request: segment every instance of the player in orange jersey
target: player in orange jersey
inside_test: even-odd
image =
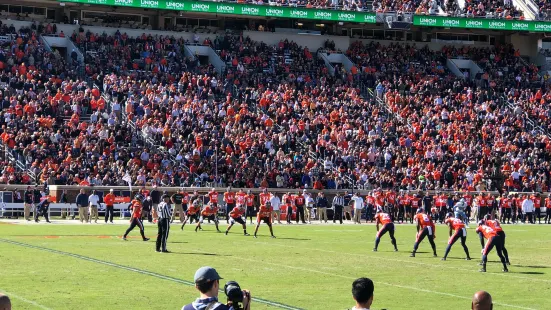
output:
[[[406,208],[407,212],[408,210],[407,217],[408,215],[410,219],[410,223],[413,223],[414,219],[417,216],[413,214],[417,214],[418,210],[421,205],[421,199],[419,195],[413,194],[409,196],[411,198],[409,199],[410,205],[410,209]]]
[[[252,191],[248,190],[247,189],[247,194],[245,199],[246,203],[246,215],[245,220],[248,215],[250,219],[250,224],[253,224],[253,216],[255,212],[254,204],[255,200],[255,195],[250,192]]]
[[[376,235],[375,246],[373,250],[375,252],[377,251],[380,240],[381,237],[388,232],[389,232],[390,237],[395,251],[398,251],[397,246],[396,240],[394,236],[395,227],[393,222],[391,216],[387,213],[382,212],[382,209],[378,208],[375,216],[377,233]],[[379,224],[383,225],[379,231]]]
[[[417,225],[417,233],[416,240],[414,244],[414,248],[410,256],[414,258],[420,243],[422,242],[425,237],[427,237],[431,246],[433,250],[433,256],[437,258],[436,250],[436,246],[434,242],[435,234],[435,227],[434,223],[430,217],[425,212],[424,208],[420,207],[417,211],[415,218]]]
[[[232,209],[229,214],[230,218],[230,223],[225,232],[225,235],[229,235],[228,234],[230,230],[236,222],[242,225],[244,232],[244,236],[249,236],[246,229],[246,223],[243,219],[243,218],[245,214],[245,207],[243,206],[237,206]]]
[[[181,227],[181,231],[182,230],[186,224],[188,218],[190,226],[194,221],[199,224],[200,217],[200,213],[201,209],[198,200],[194,200],[189,208],[188,207],[187,214],[187,218],[184,222]]]
[[[398,214],[397,221],[400,221],[400,223],[403,223],[406,216],[406,209],[408,205],[409,207],[409,197],[405,195],[404,191],[400,191],[400,195],[397,199],[398,203]]]
[[[224,193],[223,198],[224,201],[226,205],[226,213],[225,211],[226,219],[227,223],[229,224],[230,217],[229,214],[233,209],[236,205],[236,193],[231,191],[231,187],[228,187],[226,192]]]
[[[491,220],[491,216],[490,215],[486,215],[484,219],[486,223],[487,226],[489,226],[496,231],[497,235],[501,238],[500,241],[501,241],[502,251],[508,265],[510,265],[508,254],[508,252],[505,246],[505,242],[506,236],[503,229],[502,228],[499,221],[495,220]],[[483,244],[483,240],[481,239],[482,246],[484,246]]]
[[[504,192],[503,197],[500,201],[500,211],[501,215],[500,216],[500,220],[505,223],[507,220],[508,224],[510,224],[511,216],[511,209],[513,205],[513,201],[511,197],[511,194],[508,195]]]
[[[509,272],[506,264],[506,260],[502,253],[502,245],[501,238],[494,229],[489,226],[487,226],[485,221],[481,220],[478,224],[476,231],[481,237],[481,242],[483,238],[487,239],[486,245],[483,247],[482,254],[482,269],[480,269],[480,272],[486,272],[487,256],[491,250],[495,247],[498,255],[503,265],[503,272]]]
[[[255,238],[257,238],[257,233],[260,225],[262,221],[267,224],[270,230],[271,236],[273,238],[275,238],[273,231],[271,220],[273,210],[269,201],[266,201],[265,205],[261,205],[257,214],[257,223],[255,228],[254,237]]]
[[[460,219],[453,217],[453,213],[449,212],[447,215],[445,220],[445,224],[449,226],[449,233],[450,237],[448,241],[448,245],[445,252],[444,257],[441,259],[445,261],[454,243],[461,237],[461,243],[466,254],[467,255],[466,260],[471,260],[466,242],[467,232],[465,227],[465,223]],[[455,231],[453,234],[452,236],[453,231]]]
[[[203,230],[202,229],[201,225],[205,219],[212,220],[215,224],[216,229],[219,233],[221,232],[218,227],[218,223],[219,223],[217,216],[217,207],[212,205],[211,205],[210,201],[206,206],[201,212],[201,217],[195,229],[196,233],[199,229]]]
[[[127,236],[137,225],[140,230],[140,233],[142,237],[143,241],[147,241],[151,239],[145,237],[143,223],[141,219],[142,215],[142,209],[143,207],[142,202],[144,198],[141,194],[137,194],[132,201],[130,207],[132,211],[131,212],[130,227],[126,231],[123,237],[123,240],[127,241]]]

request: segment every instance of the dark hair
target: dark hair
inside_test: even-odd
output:
[[[211,290],[215,282],[219,280],[213,280],[211,281],[206,281],[196,282],[196,286],[199,291],[204,294]]]
[[[352,285],[352,294],[354,299],[359,303],[364,303],[368,301],[373,295],[374,289],[374,285],[372,280],[368,278],[360,278],[356,280],[355,280]]]

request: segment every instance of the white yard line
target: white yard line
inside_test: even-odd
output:
[[[22,301],[28,304],[30,304],[38,308],[45,310],[52,310],[52,309],[38,303],[34,301],[30,300],[11,292],[8,292],[4,290],[0,289],[0,293],[2,293],[8,296],[8,297]]]
[[[91,262],[129,271],[162,279],[194,287],[195,283],[188,281],[163,275],[153,272],[137,268],[121,265],[114,263],[77,254],[57,250],[39,246],[19,242],[5,239],[0,239],[1,242],[44,251],[57,254],[71,257]],[[253,301],[272,306],[278,308],[290,310],[301,310],[301,308],[296,307],[256,297],[252,297]],[[21,299],[24,301],[40,307],[45,310],[52,310],[31,301]],[[14,296],[15,298],[20,299],[19,298]]]

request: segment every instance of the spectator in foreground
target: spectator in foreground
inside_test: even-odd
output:
[[[492,297],[491,296],[488,292],[484,291],[479,291],[474,294],[474,295],[472,299],[472,310],[489,310],[493,309]]]
[[[368,310],[371,305],[373,301],[374,284],[372,280],[368,278],[359,278],[353,282],[352,287],[352,293],[353,297],[357,304],[351,310]],[[474,305],[474,298],[473,303]]]
[[[222,279],[214,268],[206,266],[198,269],[194,276],[195,287],[200,291],[200,297],[190,304],[184,306],[181,310],[202,310],[206,309],[219,310],[233,310],[233,308],[219,302],[218,297],[220,286],[219,280]],[[250,297],[250,293],[245,290],[246,294],[244,294],[242,303],[243,309],[250,310],[250,306],[249,301]]]
[[[0,310],[10,310],[12,309],[11,304],[10,298],[8,296],[1,293],[0,294]]]

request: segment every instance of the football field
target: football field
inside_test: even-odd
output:
[[[459,241],[452,249],[447,261],[440,261],[447,244],[448,230],[439,224],[436,229],[438,258],[433,258],[427,240],[421,244],[417,257],[409,258],[415,237],[415,227],[411,225],[395,225],[399,252],[394,252],[388,236],[384,236],[377,252],[372,252],[376,230],[373,225],[274,225],[275,239],[270,239],[267,226],[261,226],[258,239],[243,236],[241,227],[235,225],[228,236],[216,232],[213,225],[204,225],[204,231],[194,232],[191,225],[181,231],[179,225],[172,225],[168,244],[169,254],[155,252],[156,225],[146,224],[145,231],[151,241],[143,243],[136,228],[125,243],[120,237],[128,226],[126,220],[114,225],[96,224],[63,225],[61,220],[53,224],[12,224],[0,221],[0,290],[11,297],[15,309],[179,309],[199,296],[192,283],[195,270],[206,265],[216,268],[222,277],[221,286],[228,280],[235,280],[244,288],[250,289],[254,300],[250,309],[350,309],[354,304],[351,294],[351,284],[357,277],[370,277],[375,284],[373,309],[470,309],[470,299],[475,291],[488,290],[494,298],[494,309],[551,309],[551,225],[503,225],[507,236],[506,244],[512,265],[509,273],[503,273],[495,249],[489,256],[488,273],[478,273],[481,247],[472,225],[468,232],[468,244],[473,261],[464,261],[465,255]],[[254,227],[248,227],[248,232],[252,234]],[[225,231],[225,221],[220,229]],[[221,292],[220,299],[226,301]]]

